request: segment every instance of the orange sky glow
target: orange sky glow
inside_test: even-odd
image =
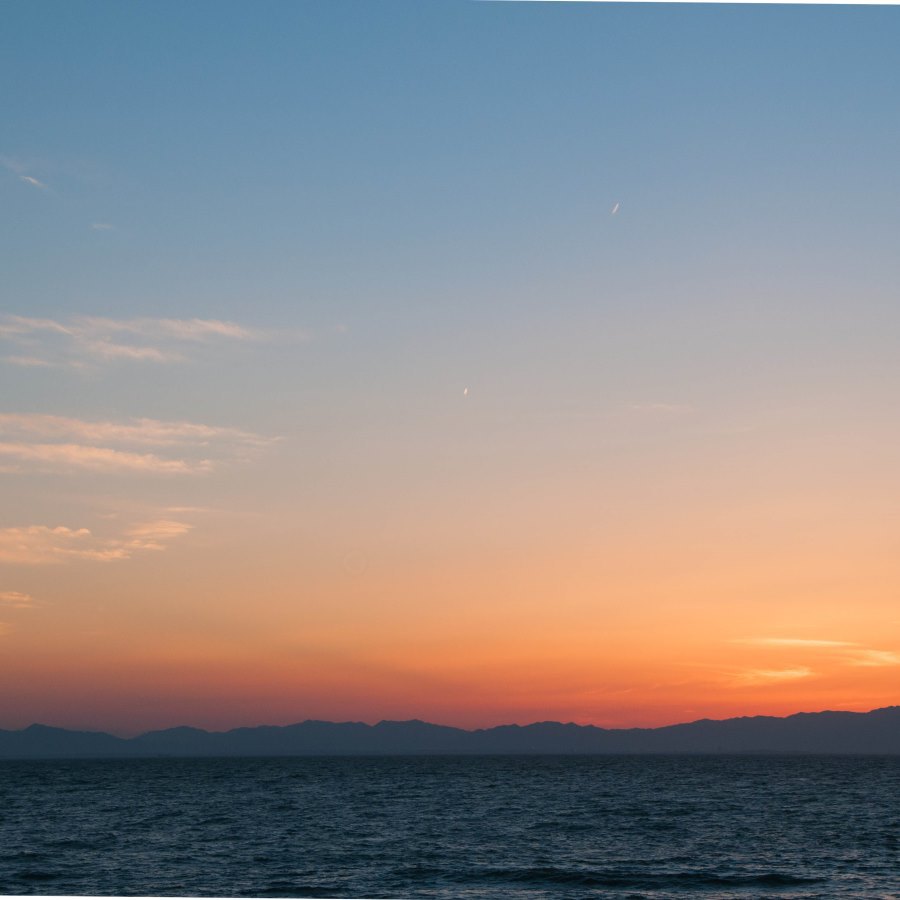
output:
[[[24,14],[6,63],[23,89],[10,95],[0,156],[3,294],[0,323],[0,729],[46,724],[127,734],[182,724],[214,729],[323,720],[417,719],[467,727],[555,720],[619,727],[827,709],[865,710],[900,703],[900,303],[900,181],[897,177],[896,42],[874,8],[817,11],[808,29],[790,8],[452,3],[361,5],[352,17],[327,4],[296,4],[219,19],[208,5],[59,7],[51,18]]]

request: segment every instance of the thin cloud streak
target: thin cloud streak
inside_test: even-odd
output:
[[[210,426],[205,424],[138,418],[119,423],[106,421],[91,421],[54,415],[2,413],[0,419],[0,444],[0,462],[7,461],[0,471],[72,472],[77,471],[163,475],[191,475],[204,474],[223,464],[249,461],[259,452],[277,440],[234,428]],[[161,455],[147,450],[175,451],[178,455]]]
[[[48,186],[36,178],[27,174],[27,169],[31,167],[19,160],[6,156],[0,155],[0,165],[11,173],[17,176],[20,181],[33,187],[43,190],[47,190]]]
[[[201,341],[222,337],[240,340],[258,340],[265,336],[262,331],[247,328],[232,322],[220,320],[155,318],[144,317],[128,320],[123,320],[98,317],[81,316],[74,317],[66,327],[67,333],[106,336],[116,334],[130,334],[145,337],[168,337],[176,340]],[[31,320],[45,323],[49,320]]]
[[[111,448],[74,444],[29,443],[0,443],[0,456],[33,464],[36,468],[52,471],[76,469],[109,472],[138,472],[160,474],[190,474],[210,471],[213,465],[211,461],[205,459],[194,462],[182,459],[164,459],[154,454],[123,451]]]
[[[97,538],[86,528],[73,529],[65,526],[52,527],[40,525],[0,529],[0,562],[22,565],[54,565],[77,561],[109,562],[128,559],[140,552],[165,550],[168,542],[184,535],[193,527],[189,524],[167,520],[160,520],[132,526],[119,538]]]
[[[0,413],[0,434],[17,435],[50,439],[72,438],[80,441],[114,443],[144,446],[172,446],[186,443],[205,446],[218,440],[262,447],[271,444],[275,439],[234,428],[214,426],[183,421],[169,421],[146,418],[134,418],[122,423],[107,421],[95,421],[45,414]]]
[[[785,681],[792,681],[810,677],[815,673],[810,668],[801,666],[779,669],[751,669],[738,673],[734,683],[743,686],[752,686],[770,684]]]
[[[848,663],[853,666],[868,667],[895,666],[900,665],[900,654],[890,651],[870,649],[855,651],[849,656]]]
[[[249,328],[226,320],[193,318],[189,319],[155,318],[115,319],[102,317],[76,316],[63,320],[12,315],[0,318],[0,338],[27,348],[27,352],[5,359],[14,364],[36,364],[80,366],[121,361],[162,363],[186,361],[188,348],[223,342],[269,341],[274,335],[268,331]],[[309,337],[299,332],[295,337]]]
[[[74,334],[73,330],[52,319],[24,317],[14,315],[6,315],[0,323],[0,336],[9,336],[26,335],[35,332],[46,331],[69,335]]]
[[[125,532],[129,539],[126,545],[134,549],[149,550],[160,550],[165,548],[165,542],[185,535],[193,528],[192,524],[173,520],[162,519],[140,524],[132,527]]]
[[[783,648],[833,651],[835,659],[842,661],[845,665],[864,667],[879,667],[900,665],[900,654],[893,651],[875,649],[862,647],[856,642],[832,640],[794,638],[770,638],[754,638],[736,639],[731,642],[771,648]]]
[[[0,591],[0,605],[15,608],[30,608],[35,604],[32,596],[26,593],[15,591]]]
[[[12,365],[23,367],[43,367],[50,368],[55,367],[56,364],[47,360],[38,357],[19,355],[11,355],[3,357],[3,362]]]
[[[851,642],[843,641],[797,638],[755,638],[737,639],[732,642],[762,646],[776,647],[817,648],[831,648],[852,647],[857,645]]]
[[[158,348],[114,343],[107,341],[92,341],[84,344],[87,354],[97,360],[120,360],[147,361],[163,363],[180,361],[184,359],[184,355],[171,351],[164,351]]]

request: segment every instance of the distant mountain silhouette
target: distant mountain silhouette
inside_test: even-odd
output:
[[[900,707],[895,706],[864,713],[827,711],[816,713],[800,713],[783,718],[762,716],[700,721],[656,728],[609,729],[546,721],[525,726],[507,725],[470,731],[418,721],[382,721],[372,727],[363,723],[335,723],[311,720],[287,726],[263,726],[215,732],[185,727],[149,732],[128,740],[103,733],[72,731],[35,724],[21,731],[0,731],[0,758],[98,758],[251,756],[350,755],[605,754],[732,753],[900,754]]]
[[[71,731],[38,724],[34,724],[21,731],[0,731],[0,758],[14,758],[115,757],[127,754],[128,741],[104,733]]]

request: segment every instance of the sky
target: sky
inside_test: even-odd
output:
[[[557,719],[614,727],[827,709],[865,710],[900,703],[900,408],[900,253],[900,117],[900,9],[884,7],[422,2],[5,2],[0,13],[0,729],[42,723],[126,734],[184,724],[214,729],[313,720],[419,719],[466,727]]]

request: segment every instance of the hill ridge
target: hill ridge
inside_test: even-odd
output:
[[[102,732],[70,730],[37,723],[17,731],[0,730],[0,759],[255,756],[370,755],[613,754],[730,753],[900,754],[900,706],[887,706],[865,712],[833,710],[795,713],[787,716],[745,716],[717,720],[708,718],[656,727],[611,729],[599,726],[547,721],[520,725],[513,723],[469,730],[420,720],[381,720],[375,724],[306,720],[286,725],[243,726],[223,731],[210,731],[185,725],[143,733],[128,739]]]

